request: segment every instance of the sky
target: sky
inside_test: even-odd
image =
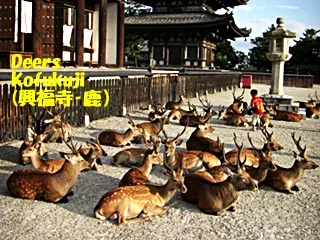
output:
[[[232,41],[232,45],[236,50],[245,52],[247,55],[249,49],[253,47],[249,40],[259,36],[260,36],[274,23],[276,27],[276,18],[281,17],[285,19],[284,27],[289,30],[297,34],[297,41],[304,31],[308,28],[312,28],[316,30],[320,30],[320,0],[249,0],[247,5],[235,7],[233,13],[237,26],[241,28],[247,27],[252,29],[252,32],[246,41],[242,38]],[[294,45],[294,41],[291,38],[290,45]],[[218,14],[224,13],[224,10],[219,10]]]

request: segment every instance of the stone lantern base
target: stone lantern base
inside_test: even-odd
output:
[[[286,95],[268,94],[264,94],[260,96],[263,100],[266,106],[272,106],[272,104],[276,102],[279,103],[279,110],[283,110],[299,112],[299,104],[293,103],[293,97],[291,96]]]

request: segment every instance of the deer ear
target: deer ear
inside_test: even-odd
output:
[[[176,146],[180,146],[183,142],[183,140],[177,140],[176,142]]]

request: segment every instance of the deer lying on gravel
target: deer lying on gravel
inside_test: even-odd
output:
[[[221,215],[228,211],[236,211],[234,206],[239,196],[238,192],[244,190],[257,190],[258,188],[256,182],[251,178],[247,175],[243,175],[240,165],[241,148],[238,155],[238,163],[235,171],[230,170],[230,168],[226,166],[223,166],[224,173],[228,175],[227,179],[221,182],[215,183],[208,180],[197,173],[188,174],[185,178],[185,184],[188,190],[186,193],[182,193],[183,198],[187,201],[191,203],[197,204],[199,209],[203,212],[209,214],[217,215]]]
[[[247,106],[247,102],[246,104],[243,100],[244,97],[243,96],[245,92],[245,89],[243,89],[243,91],[240,96],[236,97],[235,94],[236,89],[235,87],[232,93],[233,95],[233,103],[227,108],[226,112],[230,112],[236,114],[236,115],[240,115],[243,114],[244,107],[246,108]]]
[[[228,113],[227,110],[222,107],[219,111],[218,115],[218,119],[222,120],[222,119],[226,121],[226,125],[235,126],[237,127],[242,126],[248,127],[249,126],[249,122],[244,116],[232,113]]]
[[[97,170],[98,170],[97,165],[98,164],[102,165],[102,163],[100,157],[104,156],[108,156],[108,155],[104,150],[100,144],[99,140],[97,139],[90,138],[90,141],[87,141],[87,146],[88,144],[89,148],[79,148],[79,150],[78,150],[81,155],[90,165],[90,169]],[[65,155],[69,155],[73,153],[58,152],[63,157],[65,157]]]
[[[48,133],[45,139],[44,138],[44,142],[59,142],[61,143],[63,141],[62,136],[63,138],[62,127],[66,138],[65,141],[71,136],[71,133],[72,129],[68,122],[63,122],[61,119],[61,115],[65,110],[64,108],[62,111],[58,112],[58,106],[56,106],[56,111],[57,112],[53,113],[46,108],[45,107],[45,111],[53,118],[49,119],[43,121],[46,123],[45,127],[45,131],[48,129],[52,129],[52,131]]]
[[[177,109],[181,107],[183,103],[187,102],[187,99],[180,95],[179,98],[180,99],[176,102],[172,101],[168,101],[165,105],[165,108],[166,110],[170,110]]]
[[[308,118],[319,119],[320,103],[320,101],[317,94],[317,90],[315,93],[315,96],[317,100],[315,103],[315,106],[306,106],[306,117]]]
[[[176,120],[181,120],[182,116],[183,117],[197,116],[197,110],[195,106],[192,103],[192,106],[188,100],[189,111],[180,108],[180,107],[176,109],[171,110],[171,111],[168,116],[166,123],[170,123],[170,121],[171,119]]]
[[[129,123],[131,124],[132,128],[127,129],[125,133],[119,133],[113,130],[106,130],[100,133],[98,137],[98,139],[101,145],[111,146],[118,147],[122,147],[130,145],[130,141],[132,140],[134,136],[138,136],[140,134],[140,130],[129,115],[127,115],[128,120],[129,118]]]
[[[281,191],[288,193],[294,193],[291,191],[300,191],[300,188],[296,185],[299,180],[303,177],[304,170],[309,169],[314,169],[320,166],[315,163],[307,156],[306,151],[306,145],[303,149],[300,145],[301,137],[297,140],[295,139],[295,135],[293,132],[291,135],[294,142],[300,154],[294,152],[294,156],[296,159],[292,167],[290,168],[285,168],[278,166],[276,171],[271,172],[269,171],[266,178],[262,183],[263,184],[271,186],[275,189]]]
[[[78,176],[81,171],[90,167],[89,163],[83,159],[73,144],[72,139],[71,140],[71,146],[65,142],[67,146],[71,149],[74,155],[71,158],[67,157],[67,159],[60,170],[55,173],[50,173],[32,169],[25,169],[14,172],[11,174],[7,181],[7,187],[10,194],[15,197],[27,199],[32,200],[39,199],[43,199],[49,202],[68,202],[67,195],[71,193],[72,188],[75,186]]]
[[[158,118],[163,118],[163,116],[166,112],[166,109],[162,109],[162,105],[160,104],[156,105],[152,105],[152,110],[148,115],[148,119],[149,121],[153,121],[157,119]]]
[[[279,105],[280,104],[274,104],[272,107],[272,108],[274,112],[272,113],[274,121],[275,120],[279,120],[293,122],[300,122],[302,118],[301,115],[295,112],[291,111],[286,111],[280,110],[278,109]]]
[[[266,107],[265,110],[266,110],[262,116],[261,115],[260,121],[261,121],[260,123],[262,128],[264,128],[268,129],[269,127],[272,128],[273,126],[272,122],[271,124],[270,115],[275,113],[274,112],[272,109],[273,108]]]
[[[183,193],[187,191],[187,190],[184,184],[184,180],[182,166],[175,171],[164,161],[164,165],[170,173],[170,177],[167,181],[165,185],[159,186],[151,185],[151,184],[136,186],[128,186],[116,188],[103,195],[94,210],[95,217],[101,220],[105,220],[111,218],[118,218],[118,225],[125,225],[147,221],[151,221],[150,216],[157,215],[163,215],[167,212],[164,207],[167,202],[171,200],[177,190]]]
[[[187,150],[194,150],[208,152],[212,154],[213,154],[220,159],[222,156],[223,149],[222,148],[222,144],[219,139],[219,138],[215,141],[205,136],[208,133],[212,133],[214,130],[214,128],[207,124],[205,125],[198,125],[198,126],[194,131],[186,142]]]
[[[147,151],[144,158],[143,163],[140,167],[130,169],[122,178],[119,183],[119,187],[126,186],[144,185],[147,184],[151,183],[148,179],[148,177],[152,169],[153,165],[163,164],[163,161],[156,150],[156,146],[152,147],[148,142],[149,141],[145,140],[145,144],[146,144],[148,150]]]
[[[33,140],[31,141],[24,141],[20,147],[19,150],[19,163],[23,164],[21,165],[26,165],[31,163],[31,158],[23,155],[27,152],[29,147],[35,145],[37,142],[39,145],[38,149],[38,153],[41,157],[43,156],[47,157],[48,156],[48,152],[46,147],[43,141],[46,137],[46,134],[51,131],[52,131],[51,127],[50,129],[48,129],[44,132],[40,134],[33,132]]]
[[[195,127],[196,127],[200,124],[205,124],[210,121],[210,120],[213,115],[213,106],[209,103],[207,99],[207,94],[205,97],[205,102],[203,102],[199,96],[199,101],[200,101],[203,107],[205,114],[204,116],[199,115],[193,116],[182,116],[180,119],[180,125],[186,126],[188,123],[188,126]]]
[[[191,172],[200,171],[205,169],[203,165],[206,164],[206,166],[213,167],[221,164],[219,160],[215,155],[206,152],[191,150],[183,150],[176,153],[176,147],[181,145],[183,141],[177,139],[182,136],[186,129],[186,125],[182,132],[177,135],[174,139],[170,140],[169,139],[165,131],[166,130],[162,130],[165,137],[165,152],[164,156],[167,162],[173,169],[177,169],[183,161],[183,168],[184,172]]]

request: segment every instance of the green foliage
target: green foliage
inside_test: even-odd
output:
[[[129,0],[125,0],[125,16],[135,16],[143,14],[151,11],[151,8],[143,5],[134,1]]]
[[[320,37],[317,37],[317,35],[320,31],[320,30],[310,29],[306,29],[302,36],[299,40],[295,41],[297,43],[292,47],[290,48],[290,52],[292,55],[292,57],[285,66],[287,72],[309,74],[320,76]]]
[[[254,45],[254,47],[249,50],[249,59],[250,65],[254,67],[257,71],[271,71],[272,69],[272,64],[266,57],[266,53],[268,52],[269,48],[269,42],[267,36],[268,33],[274,30],[275,30],[275,26],[273,24],[263,33],[263,37],[257,37],[253,39],[250,40],[252,45]]]
[[[125,49],[124,51],[129,60],[132,59],[135,63],[136,68],[137,66],[137,61],[142,58],[141,57],[140,53],[144,43],[144,39],[136,35],[127,34],[125,38]]]
[[[219,43],[218,42],[216,49],[215,61],[215,65],[216,67],[220,67],[222,69],[229,69],[233,68],[239,63],[239,59],[236,53],[234,48],[232,47],[230,42],[228,41],[223,41]]]

